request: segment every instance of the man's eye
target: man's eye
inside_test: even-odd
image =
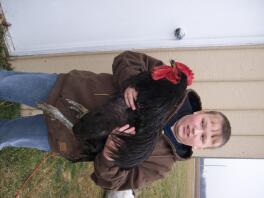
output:
[[[203,118],[201,122],[201,127],[204,128],[204,125],[205,123]]]
[[[205,135],[202,134],[201,137],[202,143],[205,143]]]

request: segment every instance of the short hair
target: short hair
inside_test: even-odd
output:
[[[229,141],[231,134],[231,127],[230,123],[228,119],[222,112],[216,111],[206,111],[204,112],[208,114],[219,115],[221,118],[222,116],[222,135],[221,133],[222,139],[222,143],[217,147],[222,147],[224,145]]]

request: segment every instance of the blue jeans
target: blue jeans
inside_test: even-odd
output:
[[[36,104],[42,102],[46,101],[48,96],[54,85],[57,79],[58,75],[57,74],[31,73],[10,71],[0,70],[0,100],[10,101],[28,105],[29,106],[36,107]],[[14,147],[19,147],[36,148],[40,150],[47,151],[51,150],[50,146],[48,142],[48,133],[47,126],[44,119],[44,115],[35,115],[37,116],[23,117],[17,119],[7,120],[0,120],[0,150],[5,147],[9,146]]]

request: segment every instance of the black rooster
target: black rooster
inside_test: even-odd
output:
[[[136,102],[137,109],[134,111],[127,107],[123,95],[124,89],[118,93],[104,105],[84,115],[73,127],[74,134],[80,142],[84,158],[79,160],[93,160],[97,154],[103,150],[107,138],[110,133],[114,141],[118,146],[118,150],[112,150],[112,156],[116,164],[123,168],[131,168],[141,163],[150,156],[168,117],[172,113],[183,96],[189,82],[188,71],[187,73],[178,68],[175,62],[171,61],[172,67],[175,72],[174,74],[177,78],[177,82],[173,83],[169,80],[165,78],[154,80],[151,72],[144,72],[129,79],[126,83],[126,87],[133,87],[137,90],[138,94]],[[136,128],[136,135],[131,135],[121,132],[117,133],[111,133],[115,128],[124,125],[127,124]],[[193,73],[187,68],[191,74]]]

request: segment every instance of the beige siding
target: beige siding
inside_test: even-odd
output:
[[[264,46],[262,47],[233,48],[207,49],[174,50],[143,51],[168,63],[170,59],[174,58],[176,60],[181,61],[191,66],[195,74],[195,81],[225,81],[258,80],[264,80]],[[79,69],[92,70],[96,72],[111,72],[111,64],[114,58],[119,52],[108,53],[67,55],[39,57],[13,58],[12,63],[17,70],[26,71],[66,72],[72,69]]]
[[[264,46],[252,46],[250,47],[226,48],[219,48],[168,50],[143,51],[168,63],[171,58],[181,61],[191,66],[195,74],[195,80],[192,88],[198,91],[203,101],[203,107],[206,109],[211,109],[223,111],[230,119],[232,126],[232,136],[230,141],[227,145],[220,149],[195,152],[195,156],[220,157],[237,157],[264,158],[264,129],[263,131],[264,118]],[[93,54],[89,53],[85,54],[58,55],[54,56],[13,58],[11,62],[13,66],[17,70],[23,71],[46,72],[66,72],[72,69],[76,69],[91,70],[95,72],[104,72],[111,73],[111,63],[118,52],[108,52],[104,53]]]
[[[232,125],[232,135],[263,135],[264,137],[263,123],[264,125],[264,111],[263,109],[261,110],[223,110],[222,112],[229,118]],[[264,143],[263,146],[264,148]]]
[[[231,140],[226,145],[221,148],[217,149],[209,149],[205,150],[197,151],[194,152],[194,156],[203,157],[222,157],[243,158],[264,158],[264,148],[263,150],[264,144],[264,136],[260,135],[256,136],[248,134],[249,135],[241,136],[232,136]]]
[[[210,81],[206,82],[198,82],[193,84],[192,88],[197,90],[203,100],[204,108],[209,109],[232,109],[236,110],[238,109],[242,110],[247,109],[264,109],[264,81],[242,81],[236,82],[238,81],[232,82],[233,81],[225,82],[215,82]]]

